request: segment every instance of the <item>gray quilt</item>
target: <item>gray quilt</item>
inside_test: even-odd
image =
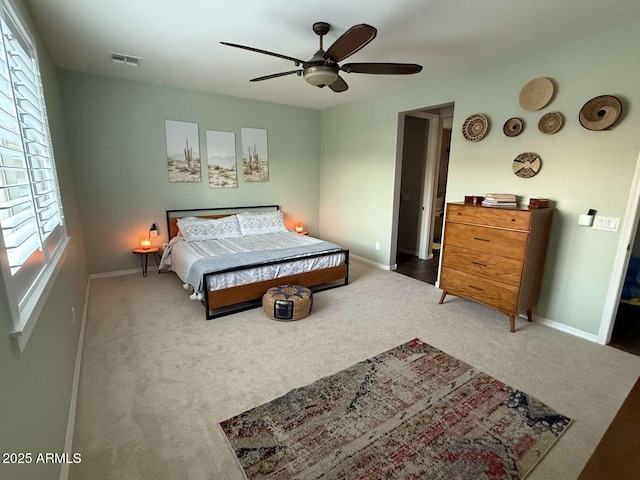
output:
[[[196,293],[201,293],[203,288],[203,274],[210,273],[220,272],[232,268],[247,266],[254,266],[277,260],[295,260],[318,253],[339,251],[343,248],[331,242],[322,241],[311,245],[273,250],[267,250],[244,252],[231,255],[223,255],[212,257],[202,258],[194,262],[189,269],[187,280],[189,284],[196,287]]]

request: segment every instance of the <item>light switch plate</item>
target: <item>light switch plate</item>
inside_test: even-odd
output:
[[[618,231],[620,221],[620,217],[612,217],[596,216],[593,226],[594,229],[601,230],[610,231],[614,232]]]

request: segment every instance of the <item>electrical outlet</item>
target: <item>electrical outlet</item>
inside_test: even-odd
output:
[[[73,306],[71,307],[72,319],[72,324],[75,325],[76,323],[75,310]]]
[[[376,242],[375,244],[375,248],[376,250],[380,250],[380,242]]]

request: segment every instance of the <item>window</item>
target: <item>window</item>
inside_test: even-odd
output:
[[[0,260],[11,311],[14,330],[12,334],[18,341],[19,348],[23,349],[39,315],[68,243],[54,161],[44,99],[34,44],[6,1],[2,0],[2,9],[0,13]]]

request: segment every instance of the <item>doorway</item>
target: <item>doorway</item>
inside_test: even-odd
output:
[[[399,114],[398,143],[398,152],[396,162],[396,176],[394,214],[394,236],[392,256],[395,261],[395,271],[434,285],[437,281],[441,235],[442,231],[453,114],[453,103]]]
[[[637,331],[638,311],[640,307],[636,307],[634,298],[628,298],[630,302],[626,302],[625,284],[629,267],[633,268],[633,259],[640,249],[640,241],[639,237],[640,223],[640,154],[639,154],[623,222],[618,248],[614,262],[612,275],[604,306],[598,337],[598,344],[611,344],[616,347],[626,349],[611,343],[624,339],[625,343],[630,342],[634,353],[640,355],[640,352],[635,351],[633,330]],[[636,319],[634,327],[630,330],[622,324],[627,318]],[[614,330],[618,330],[614,338]]]
[[[637,225],[635,237],[631,247],[631,256],[629,260],[623,282],[622,291],[619,302],[609,345],[636,355],[640,356],[640,237],[640,229]]]

